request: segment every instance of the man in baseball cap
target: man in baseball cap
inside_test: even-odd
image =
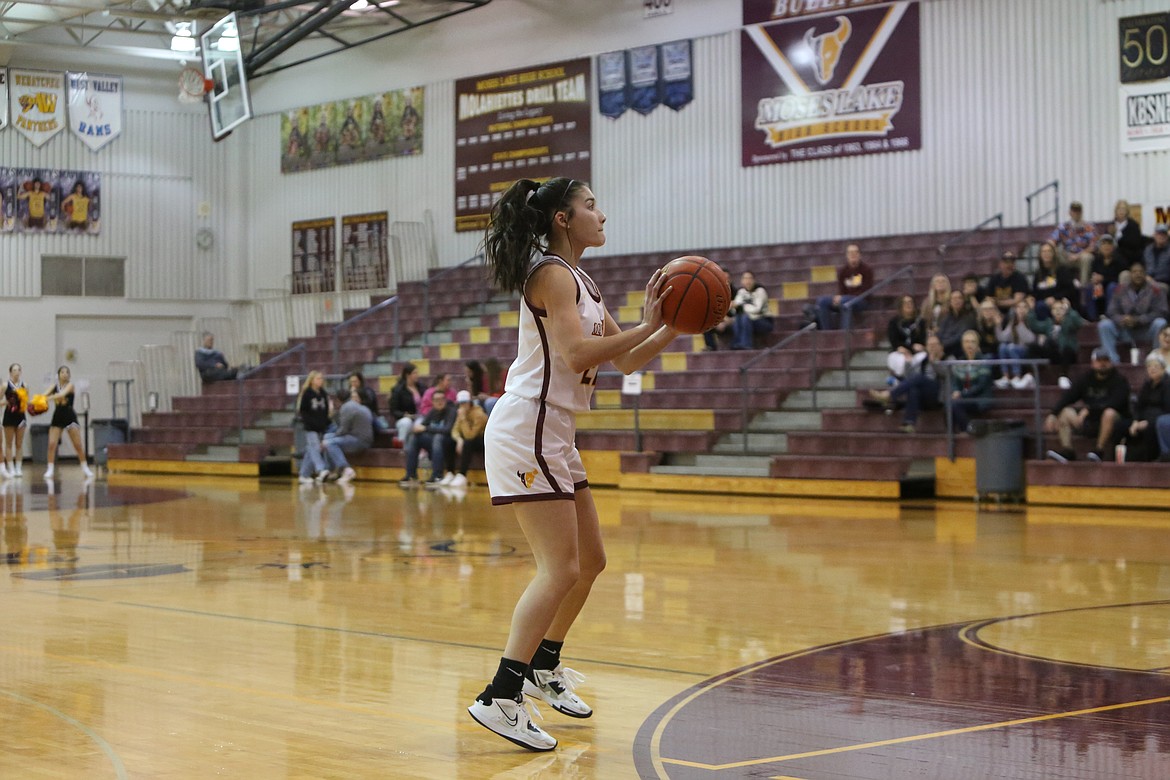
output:
[[[1067,462],[1076,458],[1073,442],[1073,433],[1095,438],[1095,446],[1088,455],[1089,460],[1102,461],[1111,456],[1113,431],[1123,417],[1128,416],[1130,389],[1128,381],[1117,371],[1109,354],[1103,347],[1094,348],[1091,357],[1092,369],[1077,378],[1063,394],[1046,419],[1044,427],[1046,433],[1058,433],[1060,440],[1060,448],[1047,451],[1049,457],[1060,462]]]

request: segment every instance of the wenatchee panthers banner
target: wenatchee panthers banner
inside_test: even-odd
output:
[[[67,77],[69,113],[69,123],[72,133],[93,151],[99,150],[121,134],[123,125],[123,77],[96,73],[68,72]]]
[[[57,72],[11,69],[10,98],[11,120],[16,129],[36,146],[41,146],[64,128],[65,102],[64,74]]]
[[[918,2],[896,2],[839,13],[744,27],[741,33],[742,165],[750,166],[921,149],[920,16]]]

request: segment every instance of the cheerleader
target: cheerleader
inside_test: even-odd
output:
[[[45,395],[55,406],[49,429],[48,448],[48,466],[44,475],[45,480],[53,480],[57,446],[63,431],[68,431],[74,449],[77,454],[81,468],[87,480],[94,476],[88,465],[86,452],[82,441],[78,419],[73,407],[75,392],[70,370],[66,365],[58,368],[56,384],[46,390]]]
[[[5,408],[3,414],[4,461],[0,465],[0,476],[18,478],[22,476],[23,445],[27,423],[26,416],[28,397],[27,389],[22,379],[22,367],[18,362],[10,366],[5,391]]]

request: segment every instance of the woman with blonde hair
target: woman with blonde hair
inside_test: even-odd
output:
[[[1107,232],[1112,234],[1123,265],[1127,269],[1134,261],[1141,260],[1146,242],[1139,223],[1130,217],[1129,211],[1130,207],[1126,200],[1120,198],[1115,205],[1114,221],[1111,227]]]
[[[299,394],[296,407],[298,417],[304,426],[305,438],[303,457],[299,479],[302,486],[323,482],[329,471],[323,452],[323,438],[330,422],[330,402],[328,394],[324,389],[324,375],[318,369],[309,372]]]
[[[941,318],[947,311],[952,287],[949,279],[945,274],[937,273],[932,278],[927,296],[922,305],[920,315],[926,326],[927,334],[936,332]]]

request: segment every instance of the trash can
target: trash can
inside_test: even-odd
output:
[[[93,433],[92,453],[94,465],[106,467],[108,463],[108,452],[107,448],[109,444],[125,443],[128,439],[129,429],[128,421],[123,419],[95,419],[91,421]]]
[[[31,457],[33,462],[39,464],[47,464],[49,425],[30,425],[28,430],[29,434],[31,450]]]
[[[976,491],[979,498],[988,497],[1022,499],[1025,487],[1024,464],[1024,441],[1027,436],[1026,423],[1020,420],[989,419],[971,421],[968,431],[975,439]]]

